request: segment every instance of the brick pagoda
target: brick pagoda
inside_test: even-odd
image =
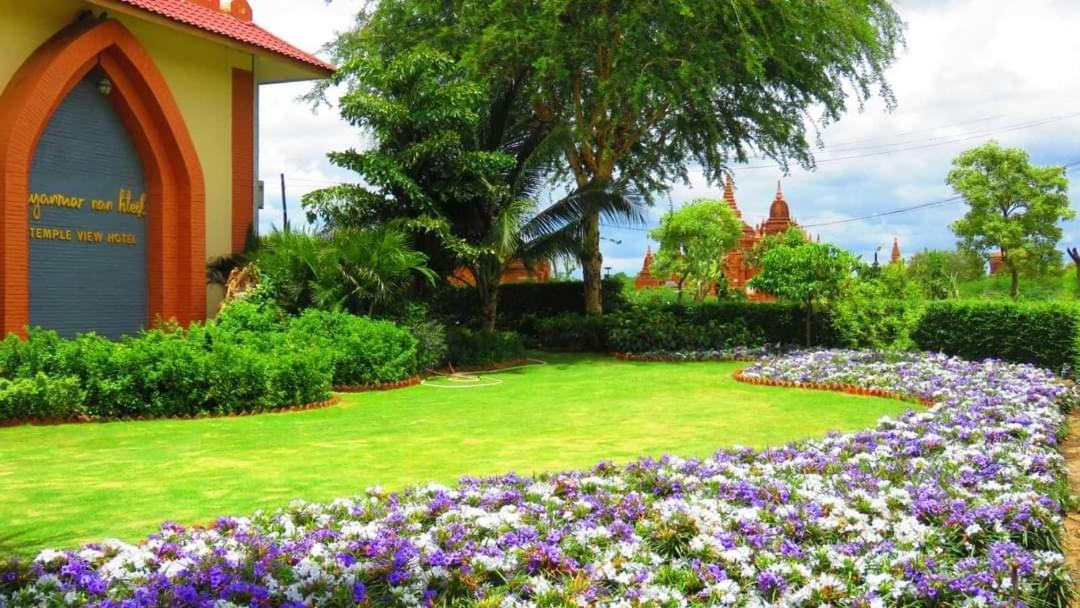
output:
[[[775,197],[771,204],[768,218],[756,226],[752,226],[743,219],[743,214],[736,201],[733,177],[729,174],[725,180],[723,197],[734,213],[742,222],[742,232],[737,247],[726,255],[724,262],[724,273],[730,289],[744,291],[751,300],[768,300],[770,296],[753,292],[746,287],[748,283],[760,270],[749,263],[750,254],[764,237],[784,233],[790,228],[799,226],[791,216],[790,209],[778,181]],[[651,270],[653,255],[650,247],[646,253],[642,270],[635,279],[635,289],[648,289],[662,287],[670,282],[654,276]]]

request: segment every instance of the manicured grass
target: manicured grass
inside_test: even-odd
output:
[[[590,466],[601,460],[626,461],[641,455],[675,454],[700,457],[732,445],[763,447],[833,431],[870,427],[880,416],[901,412],[909,406],[892,400],[739,384],[730,377],[740,363],[630,363],[602,357],[551,355],[547,366],[503,372],[500,386],[453,390],[420,386],[391,392],[348,395],[340,405],[323,410],[227,419],[137,422],[0,429],[0,553],[28,554],[45,547],[67,547],[108,537],[136,540],[167,519],[187,524],[211,522],[218,515],[249,513],[257,509],[282,505],[295,498],[318,501],[354,494],[373,484],[392,489],[427,480],[451,482],[463,475],[537,472]]]

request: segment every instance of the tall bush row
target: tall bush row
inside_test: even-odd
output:
[[[1031,363],[1065,375],[1074,375],[1080,364],[1080,307],[1070,303],[1034,303],[991,301],[942,301],[929,304],[911,336],[921,350],[938,351],[972,360],[995,358],[1013,362]]]
[[[524,319],[530,317],[547,318],[563,314],[580,314],[584,309],[584,284],[580,281],[556,281],[545,283],[515,283],[502,285],[499,289],[498,314],[499,324],[505,329],[514,329]],[[467,323],[475,321],[478,308],[478,297],[473,287],[448,287],[439,293],[433,303],[432,312],[452,322]],[[627,305],[622,283],[613,279],[602,281],[605,311],[611,313],[621,309]]]
[[[764,344],[799,344],[804,340],[803,309],[797,305],[777,303],[757,303],[733,301],[690,305],[668,304],[646,304],[628,305],[601,318],[590,318],[577,314],[563,314],[550,317],[526,317],[515,326],[524,336],[529,346],[550,350],[641,353],[663,351],[697,351],[760,346]],[[813,334],[817,346],[836,346],[841,344],[841,338],[832,315],[826,309],[815,316]]]

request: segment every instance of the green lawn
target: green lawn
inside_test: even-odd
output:
[[[460,390],[420,386],[396,391],[345,396],[341,405],[322,410],[227,419],[137,422],[0,429],[0,553],[26,554],[45,547],[65,547],[109,537],[133,540],[153,531],[160,522],[202,523],[224,514],[244,514],[299,498],[318,501],[352,494],[374,484],[390,489],[428,480],[450,482],[463,475],[497,474],[512,470],[523,474],[588,466],[606,458],[623,462],[640,455],[678,454],[704,457],[720,447],[738,445],[762,447],[832,431],[870,427],[878,417],[903,411],[908,405],[884,399],[739,384],[730,378],[738,363],[626,363],[603,357],[551,355],[547,366],[504,372],[499,386]]]

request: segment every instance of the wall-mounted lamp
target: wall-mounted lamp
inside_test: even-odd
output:
[[[92,73],[95,79],[95,85],[100,94],[106,96],[110,95],[113,90],[113,83],[106,73],[101,67],[100,60],[100,55],[98,55],[96,67]]]
[[[111,80],[107,75],[102,74],[97,81],[97,88],[100,94],[107,96],[110,95],[113,89],[113,84]]]

